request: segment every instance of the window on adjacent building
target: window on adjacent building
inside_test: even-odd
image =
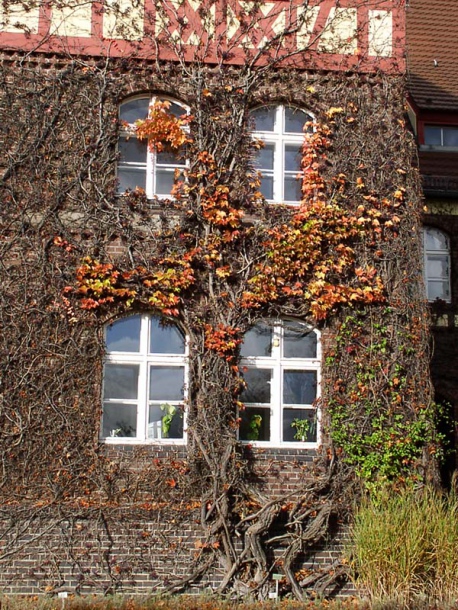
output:
[[[321,358],[319,332],[298,321],[283,321],[272,323],[264,322],[256,325],[246,333],[241,350],[241,364],[246,387],[240,399],[244,404],[244,409],[240,413],[240,425],[239,436],[241,440],[253,442],[259,441],[274,444],[306,442],[316,444],[318,436],[318,420],[315,402],[318,396],[320,380],[320,362]]]
[[[443,232],[435,228],[429,227],[424,227],[424,272],[427,298],[430,302],[439,299],[450,302],[451,298],[450,275],[450,242],[448,236]]]
[[[159,100],[166,101],[164,97],[149,96],[131,99],[123,103],[120,107],[119,116],[123,126],[119,138],[119,150],[120,156],[118,166],[119,193],[139,188],[144,190],[148,198],[158,197],[160,198],[169,197],[176,178],[176,171],[182,170],[187,166],[182,156],[171,152],[156,152],[150,151],[146,140],[138,140],[133,133],[134,124],[138,120],[147,119],[150,106]],[[168,112],[175,116],[180,117],[187,114],[187,108],[176,101],[168,99],[170,104]]]
[[[279,203],[298,203],[301,199],[301,150],[304,139],[304,128],[306,123],[312,120],[312,116],[300,109],[281,105],[279,106],[263,106],[252,111],[251,115],[254,122],[254,129],[253,138],[264,141],[264,147],[260,149],[255,160],[255,167],[261,174],[261,192],[268,201]]]
[[[162,440],[168,442],[174,439],[183,439],[183,433],[185,386],[187,368],[186,359],[186,343],[182,334],[175,326],[164,325],[160,318],[151,315],[143,314],[123,318],[108,326],[105,331],[106,349],[103,385],[103,409],[101,435],[104,439]]]
[[[443,126],[425,125],[424,130],[424,141],[425,145],[435,147],[441,147],[458,148],[458,126]]]

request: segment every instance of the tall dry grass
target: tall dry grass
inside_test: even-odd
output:
[[[356,586],[363,591],[374,601],[384,600],[384,604],[393,603],[394,607],[415,608],[439,603],[441,608],[458,607],[458,567],[458,499],[456,494],[445,495],[428,488],[419,492],[405,490],[401,493],[385,493],[375,501],[365,500],[357,511],[352,531],[349,553]]]

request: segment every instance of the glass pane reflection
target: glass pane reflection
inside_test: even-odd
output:
[[[149,400],[155,400],[163,402],[172,401],[179,401],[183,400],[184,390],[184,367],[150,366]]]
[[[185,350],[185,341],[183,336],[179,330],[176,327],[163,325],[158,318],[151,318],[150,333],[150,342],[149,349],[150,353],[171,354],[184,354]]]
[[[128,405],[116,403],[104,404],[103,415],[102,432],[104,437],[135,437],[137,433],[137,405]]]
[[[289,405],[312,404],[316,397],[317,381],[315,371],[285,370],[283,373],[283,404]]]
[[[270,404],[271,400],[271,383],[272,371],[269,369],[248,369],[243,375],[245,381],[247,386],[241,395],[240,400],[245,403],[261,403]]]
[[[292,322],[286,322],[284,330],[283,355],[286,358],[317,358],[317,334],[303,325]]]
[[[116,364],[106,363],[104,370],[104,399],[119,399],[136,400],[138,395],[138,384],[139,366],[135,364]]]
[[[272,349],[272,328],[266,324],[258,323],[245,333],[243,343],[241,347],[241,357],[270,357]]]
[[[116,351],[121,352],[139,352],[140,348],[140,330],[141,320],[140,316],[133,316],[116,321],[106,328],[106,345],[108,353]]]

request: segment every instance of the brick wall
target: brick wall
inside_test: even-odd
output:
[[[64,506],[53,509],[37,509],[27,516],[18,509],[3,507],[0,517],[0,587],[4,594],[25,594],[56,593],[63,590],[78,594],[122,592],[132,594],[148,593],[169,585],[188,575],[189,566],[199,549],[199,542],[202,538],[199,508],[184,512],[173,507],[144,510],[140,507],[104,508],[83,510],[70,516]],[[267,497],[277,497],[284,493],[299,491],[302,483],[312,476],[314,452],[298,449],[258,451],[256,456],[251,449],[249,458],[253,480]],[[328,566],[341,557],[345,538],[348,532],[346,526],[336,523],[330,528],[328,539],[303,555],[296,569],[309,570]],[[215,590],[223,574],[222,567],[215,565],[199,582],[191,584],[190,591]],[[280,564],[284,549],[280,541],[273,551]],[[167,459],[167,450],[163,446],[158,452],[152,447],[152,454]],[[339,592],[352,592],[351,584]],[[175,448],[171,455],[178,457]],[[272,580],[272,591],[276,587]]]

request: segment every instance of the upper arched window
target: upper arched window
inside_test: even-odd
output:
[[[103,408],[101,437],[105,439],[160,440],[183,439],[183,432],[185,385],[187,367],[186,356],[186,343],[182,334],[175,326],[164,325],[160,318],[146,314],[123,318],[108,326],[105,331],[106,355],[104,367],[103,390]]]
[[[435,228],[429,227],[425,227],[423,232],[424,242],[424,273],[427,296],[428,301],[433,301],[440,299],[450,303],[451,300],[450,273],[450,241],[448,236],[443,232]]]
[[[246,387],[239,399],[245,404],[240,413],[240,425],[239,436],[241,440],[274,444],[305,442],[316,444],[318,437],[318,419],[316,405],[316,400],[319,394],[321,352],[319,332],[306,324],[298,321],[283,321],[269,322],[265,321],[257,324],[246,333],[241,349],[241,363]]]
[[[122,126],[119,138],[119,150],[120,156],[118,166],[119,193],[140,188],[144,190],[148,198],[156,196],[160,198],[169,197],[175,181],[176,170],[182,170],[187,166],[183,157],[172,152],[154,152],[148,149],[147,140],[139,140],[133,133],[135,121],[147,119],[150,106],[157,101],[168,101],[170,105],[167,111],[178,118],[187,114],[187,108],[177,101],[157,96],[147,96],[131,99],[120,105],[119,116]]]
[[[255,160],[255,167],[261,174],[261,192],[268,201],[279,203],[298,203],[301,199],[301,151],[304,139],[305,124],[313,120],[311,115],[298,108],[280,105],[281,106],[263,106],[255,109],[250,113],[254,123],[254,130],[253,137],[264,141],[264,147],[260,149]]]

